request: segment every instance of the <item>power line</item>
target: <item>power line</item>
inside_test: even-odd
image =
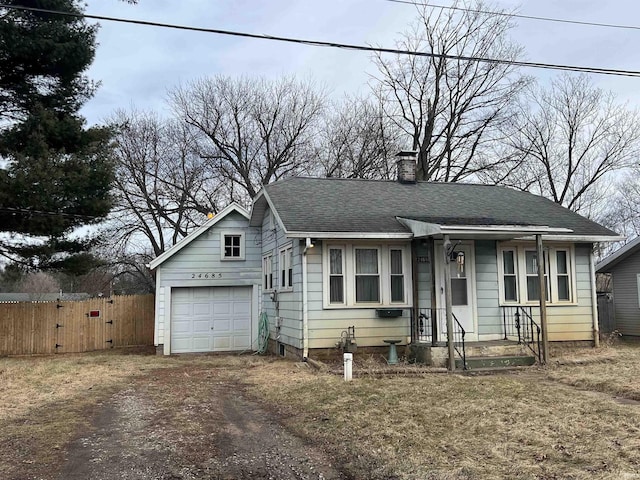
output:
[[[84,13],[73,13],[46,9],[0,4],[0,8],[82,18],[173,29],[199,32],[263,40],[267,40],[321,47],[325,47],[374,53],[384,53],[413,56],[498,64],[535,68],[619,76],[640,77],[640,71],[559,64],[552,64],[537,62],[530,62],[467,56],[453,55],[414,51],[350,44],[269,35],[181,25],[88,14]]]
[[[23,214],[33,216],[40,216],[63,217],[73,218],[81,220],[96,220],[104,218],[90,215],[75,214],[63,212],[47,211],[37,210],[25,208],[7,207],[0,207],[0,212],[15,215],[19,214]]]
[[[608,28],[640,30],[640,26],[614,24],[563,19],[548,17],[536,16],[519,14],[503,12],[489,11],[484,10],[442,5],[430,3],[425,3],[408,0],[382,0],[388,2],[395,3],[444,9],[477,13],[526,19],[530,20],[554,22],[559,23],[572,24],[586,26],[592,26]]]

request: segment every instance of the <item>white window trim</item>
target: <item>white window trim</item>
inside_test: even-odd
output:
[[[323,242],[323,261],[322,265],[323,295],[323,308],[328,309],[335,309],[346,308],[350,309],[371,308],[402,308],[411,307],[412,291],[412,280],[411,248],[409,244],[391,243],[387,244],[359,242],[353,243]],[[378,255],[380,287],[380,302],[355,303],[355,252],[356,248],[362,248],[369,249],[374,248],[378,250]],[[329,298],[329,248],[339,248],[343,250],[344,304],[330,303]],[[405,302],[391,302],[390,249],[402,250],[402,254]]]
[[[382,247],[375,245],[353,245],[352,247],[353,289],[352,295],[353,293],[352,303],[357,306],[364,305],[372,305],[377,306],[383,304],[384,300],[383,295],[383,279],[382,264],[383,256]],[[356,283],[355,281],[358,275],[365,277],[378,277],[378,295],[379,301],[358,302],[356,298]],[[355,264],[356,250],[376,250],[377,254],[377,273],[373,274],[357,273]]]
[[[292,243],[289,243],[280,248],[278,255],[278,267],[277,284],[279,291],[284,291],[284,292],[293,290],[293,248]],[[291,283],[289,286],[289,278],[288,271],[290,268],[292,271],[291,279]],[[282,285],[283,278],[281,277],[283,270],[285,270],[284,279],[285,285]],[[290,263],[288,266],[285,261],[283,265],[283,253],[284,255],[284,259],[289,261]],[[290,252],[288,256],[287,257],[287,252]]]
[[[220,241],[221,261],[241,261],[245,260],[245,233],[241,231],[233,230],[224,230],[220,232]],[[240,256],[236,257],[225,257],[225,236],[240,236]]]
[[[505,246],[498,249],[498,257],[497,255],[499,278],[499,295],[501,304],[506,305],[518,305],[522,297],[520,292],[519,286],[521,282],[519,270],[520,272],[518,257],[518,252],[516,246]],[[503,255],[505,251],[513,252],[514,262],[514,269],[516,281],[516,300],[506,300],[505,296],[504,279],[505,275],[504,268],[504,259]]]
[[[273,257],[272,253],[268,253],[262,257],[262,268],[263,290],[265,292],[273,292]],[[264,276],[271,274],[271,286],[268,286]],[[264,267],[268,265],[268,270]]]
[[[539,301],[528,301],[526,279],[526,251],[537,250],[529,243],[500,243],[497,249],[498,278],[499,290],[499,301],[501,306],[518,305],[538,305]],[[577,280],[575,254],[575,246],[571,244],[544,244],[545,254],[548,255],[548,282],[551,295],[546,299],[546,303],[553,306],[574,306],[578,304],[577,295]],[[516,251],[516,272],[518,301],[505,301],[504,282],[503,251]],[[567,251],[568,268],[570,287],[569,291],[570,301],[558,299],[557,278],[557,258],[556,254],[557,250]]]
[[[324,302],[325,306],[340,308],[346,306],[346,245],[341,245],[332,244],[324,247],[323,256],[325,260],[326,267],[322,268],[324,272],[323,277],[323,290],[325,293],[325,300]],[[342,272],[340,276],[342,277],[343,295],[342,294],[343,302],[330,302],[330,279],[331,275],[330,266],[330,257],[329,252],[331,249],[340,250],[341,254]]]
[[[405,249],[393,246],[389,246],[387,252],[389,264],[388,276],[389,282],[389,300],[390,304],[395,305],[403,305],[407,303],[407,294],[406,283],[407,275],[405,271],[405,258],[407,253]],[[393,276],[401,276],[403,277],[403,301],[393,301],[392,296],[392,283],[391,281]],[[391,250],[397,250],[401,251],[402,262],[401,267],[401,274],[393,274],[391,270]]]

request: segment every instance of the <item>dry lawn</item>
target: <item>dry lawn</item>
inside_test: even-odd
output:
[[[0,471],[9,467],[4,460],[9,449],[27,448],[40,460],[57,454],[79,428],[83,428],[87,412],[108,393],[130,386],[135,376],[152,375],[156,368],[178,368],[197,371],[214,369],[228,381],[243,383],[245,393],[259,399],[269,409],[275,410],[292,431],[325,448],[357,478],[448,479],[609,479],[640,478],[640,404],[620,402],[617,397],[640,400],[640,346],[618,346],[594,350],[557,352],[550,367],[489,376],[468,376],[415,371],[410,375],[364,376],[348,383],[332,373],[319,372],[303,364],[251,356],[161,358],[155,356],[99,354],[21,359],[0,359],[0,431]],[[189,402],[198,402],[194,391]]]
[[[350,464],[352,471],[368,472],[363,478],[388,478],[393,475],[415,479],[526,479],[607,479],[640,478],[640,405],[618,403],[613,396],[633,398],[640,390],[637,374],[640,364],[640,347],[620,347],[559,353],[550,367],[492,376],[469,376],[434,373],[418,376],[373,378],[366,375],[347,384],[339,377],[305,371],[283,363],[274,363],[252,372],[246,380],[260,396],[270,403],[279,405],[291,426],[308,438],[328,444],[338,458]]]

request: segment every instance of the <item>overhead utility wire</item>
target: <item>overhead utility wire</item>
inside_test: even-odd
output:
[[[436,58],[518,66],[534,68],[580,72],[607,75],[634,77],[640,77],[640,71],[566,65],[496,59],[413,51],[333,42],[320,41],[251,33],[164,23],[88,14],[83,14],[28,7],[0,4],[0,8],[4,8],[22,11],[28,11],[81,18],[109,21],[131,24],[201,32],[255,39],[268,40],[322,47],[337,48],[349,50]]]
[[[563,19],[548,17],[536,16],[502,12],[488,11],[484,10],[442,5],[430,3],[425,3],[408,0],[382,0],[393,3],[406,4],[416,6],[421,6],[452,10],[469,12],[511,17],[520,18],[531,20],[544,21],[572,24],[587,26],[594,26],[599,27],[623,29],[640,30],[640,26],[613,24]]]
[[[5,213],[14,215],[19,214],[25,214],[30,216],[37,215],[44,216],[61,217],[59,216],[74,218],[82,220],[94,220],[104,218],[90,215],[75,214],[71,213],[51,211],[46,211],[24,208],[4,207],[0,207],[0,213]]]

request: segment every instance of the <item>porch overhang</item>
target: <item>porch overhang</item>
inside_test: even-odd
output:
[[[412,232],[415,238],[425,238],[430,237],[438,239],[445,235],[449,235],[454,238],[459,239],[495,239],[499,240],[516,239],[530,237],[538,235],[546,236],[569,235],[572,233],[572,229],[535,225],[454,225],[438,224],[412,219],[400,217],[395,218]]]

